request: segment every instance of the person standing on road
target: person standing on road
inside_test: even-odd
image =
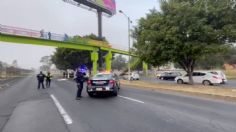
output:
[[[85,75],[81,70],[77,69],[75,73],[75,74],[74,80],[76,81],[78,90],[77,91],[76,99],[79,100],[80,100],[82,96],[81,95],[83,88],[83,84],[85,80]]]
[[[43,89],[45,89],[44,84],[44,80],[46,76],[44,75],[42,71],[39,71],[41,72],[37,75],[38,83],[38,89],[40,89],[41,85]]]
[[[51,76],[50,72],[48,72],[46,78],[46,87],[49,88],[51,83],[52,75]]]

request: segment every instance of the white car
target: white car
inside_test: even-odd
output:
[[[140,77],[138,73],[134,72],[132,72],[131,74],[130,72],[130,77],[128,73],[124,74],[123,77],[124,79],[129,80],[140,80]]]
[[[222,84],[223,84],[227,83],[227,79],[225,74],[221,71],[211,71],[210,73],[220,76],[218,77],[222,79]]]
[[[130,80],[140,80],[140,77],[138,73],[133,73],[135,72],[131,73]]]
[[[206,85],[221,84],[222,82],[222,78],[217,75],[213,74],[210,72],[193,72],[193,79],[194,83],[200,83],[204,85]],[[183,76],[179,76],[175,78],[175,80],[178,84],[189,83],[189,78],[188,74],[187,74]]]

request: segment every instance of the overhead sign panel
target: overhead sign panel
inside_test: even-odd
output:
[[[64,1],[78,6],[78,5],[82,4],[86,6],[94,9],[99,10],[110,15],[114,15],[116,12],[116,4],[115,0],[62,0]]]
[[[108,10],[113,14],[115,14],[116,10],[116,4],[115,0],[87,0],[87,1],[97,5],[107,10]]]

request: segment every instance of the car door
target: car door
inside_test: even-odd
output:
[[[198,72],[194,74],[194,81],[197,83],[202,83],[204,81],[206,73]]]

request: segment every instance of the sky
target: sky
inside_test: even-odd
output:
[[[66,33],[70,36],[77,35],[81,35],[81,36],[93,33],[97,35],[97,13],[66,3],[61,0],[0,0],[0,24],[5,25],[24,28],[38,30],[44,29],[44,31],[49,31],[53,33],[63,34]],[[127,19],[123,15],[118,12],[118,10],[122,10],[124,12],[130,17],[133,22],[132,27],[137,25],[138,19],[145,16],[149,11],[149,10],[154,8],[159,9],[159,4],[158,0],[116,0],[117,6],[117,14],[111,17],[103,16],[103,34],[111,44],[115,47],[124,49],[128,49],[128,34]],[[39,61],[42,56],[48,55],[52,55],[55,50],[53,47],[41,46],[22,45],[10,43],[6,43],[0,42],[0,61],[6,62],[11,64],[13,60],[17,60],[20,67],[27,68],[37,68],[41,65]]]

